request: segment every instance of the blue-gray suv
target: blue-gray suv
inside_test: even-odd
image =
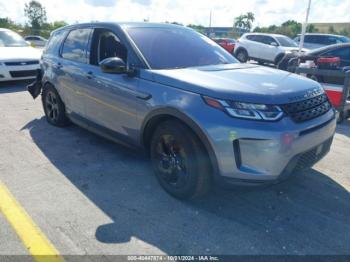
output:
[[[266,67],[241,63],[210,39],[186,27],[166,24],[138,23],[90,23],[64,27],[53,32],[44,51],[37,80],[27,88],[35,99],[41,92],[44,110],[48,122],[56,126],[65,126],[71,122],[88,129],[113,141],[145,149],[149,154],[157,178],[164,189],[173,196],[182,199],[197,197],[206,193],[213,183],[256,185],[279,181],[303,169],[310,167],[323,157],[330,149],[336,126],[335,113],[324,91],[318,83],[296,75]]]

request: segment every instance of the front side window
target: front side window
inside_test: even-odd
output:
[[[271,45],[271,43],[276,43],[277,45],[277,43],[272,37],[268,36],[262,36],[262,43],[263,43],[267,45]]]
[[[0,31],[0,47],[24,47],[28,46],[27,42],[18,34],[12,31]]]
[[[69,60],[82,63],[87,63],[88,61],[89,51],[88,44],[90,36],[92,29],[75,29],[77,30],[72,30],[68,35],[63,45],[62,52],[62,57]]]
[[[205,36],[187,28],[169,28],[145,27],[143,28],[127,28],[126,30],[152,69],[169,69],[193,67],[213,65],[228,64],[237,63],[238,61],[231,55],[214,42]]]
[[[95,29],[93,34],[90,59],[90,64],[97,65],[103,60],[107,58],[113,57],[117,57],[122,59],[127,64],[127,50],[123,44],[122,44],[117,35],[109,30],[105,29]]]

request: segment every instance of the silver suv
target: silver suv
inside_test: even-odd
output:
[[[237,42],[235,48],[234,54],[240,62],[246,62],[250,59],[257,61],[261,64],[266,63],[271,63],[277,65],[282,61],[283,57],[286,55],[298,52],[298,45],[293,40],[286,36],[277,34],[248,33],[242,36]],[[303,51],[307,51],[304,48]]]
[[[92,23],[68,26],[53,32],[44,52],[41,64],[42,70],[35,83],[27,87],[35,99],[42,92],[42,102],[47,120],[50,124],[61,127],[72,122],[107,138],[137,148],[143,148],[148,152],[157,178],[164,189],[173,196],[183,199],[196,197],[205,194],[214,182],[222,183],[254,185],[275,182],[312,165],[323,157],[330,149],[335,129],[335,114],[324,91],[317,82],[278,70],[240,63],[227,52],[211,40],[189,28],[166,24],[136,23]]]

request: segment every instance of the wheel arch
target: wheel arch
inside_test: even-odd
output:
[[[274,64],[277,65],[278,65],[278,63],[282,61],[283,57],[286,55],[283,51],[282,53],[279,53],[276,57],[274,61]]]
[[[247,53],[247,54],[249,58],[249,55],[248,50],[244,47],[240,46],[234,49],[234,53],[235,55],[239,53],[241,51],[243,51]]]
[[[141,135],[140,139],[141,145],[143,145],[147,152],[149,152],[150,141],[152,136],[158,125],[162,122],[170,119],[174,119],[179,121],[184,124],[191,129],[198,138],[202,144],[207,153],[211,163],[215,175],[219,173],[218,163],[213,148],[210,143],[204,132],[196,122],[188,116],[182,112],[174,108],[167,107],[165,108],[156,109],[147,115],[142,125],[141,130]]]

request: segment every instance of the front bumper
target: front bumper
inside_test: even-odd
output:
[[[224,120],[225,124],[213,126],[207,123],[206,130],[217,160],[219,179],[222,181],[237,184],[254,184],[269,183],[283,179],[287,177],[295,171],[310,167],[326,155],[329,150],[332,143],[336,125],[335,113],[333,109],[325,114],[315,119],[301,123],[296,124],[288,116],[277,122],[260,122],[235,119],[228,117]]]
[[[40,67],[40,65],[39,64],[27,65],[7,66],[2,63],[0,65],[0,81],[12,81],[19,80],[34,79],[36,76],[37,71]]]

